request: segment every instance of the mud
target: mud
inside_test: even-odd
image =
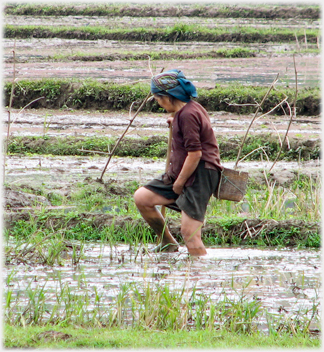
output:
[[[200,26],[211,28],[222,26],[223,27],[252,26],[262,28],[270,28],[277,27],[290,29],[294,28],[298,30],[301,28],[310,29],[320,29],[320,21],[310,19],[292,18],[288,21],[278,17],[270,20],[267,18],[233,18],[183,17],[179,16],[175,17],[132,17],[128,16],[118,17],[94,16],[71,16],[33,16],[32,23],[36,26],[64,26],[75,27],[96,26],[105,27],[106,29],[147,27],[152,28],[164,28],[182,24]],[[4,25],[30,25],[30,16],[20,16],[8,15],[4,17]]]
[[[58,60],[54,57],[59,54],[64,55],[68,55],[72,60],[74,54],[81,53],[90,57],[95,54],[100,62],[107,57],[107,60],[117,59],[122,59],[122,55],[126,53],[135,54],[145,52],[148,54],[156,52],[177,52],[179,53],[184,52],[197,53],[221,49],[225,48],[230,49],[241,48],[243,43],[235,43],[231,42],[221,43],[195,42],[191,43],[185,42],[178,42],[170,43],[162,42],[158,43],[146,42],[137,42],[102,40],[96,40],[92,41],[88,40],[52,38],[31,38],[25,39],[16,38],[16,60],[19,62],[36,62],[44,60]],[[263,57],[274,57],[291,56],[288,54],[306,48],[305,43],[301,42],[298,48],[297,43],[244,43],[244,48],[254,52],[256,56]],[[3,53],[6,62],[12,62],[12,52],[14,44],[13,40],[3,38]],[[307,43],[307,49],[318,49],[318,44]],[[316,56],[311,51],[306,55],[310,57]]]
[[[76,111],[63,109],[59,110],[41,109],[32,109],[21,111],[13,108],[11,115],[10,136],[47,136],[51,137],[68,136],[99,136],[113,137],[120,136],[129,123],[129,113],[120,111],[108,111],[104,112],[94,111]],[[137,138],[149,137],[154,135],[163,136],[168,136],[168,127],[166,123],[167,113],[151,113],[141,112],[136,118],[132,124],[128,132],[128,137]],[[216,135],[244,135],[254,115],[240,115],[224,111],[214,112],[209,112],[213,129]],[[289,131],[289,137],[297,137],[305,139],[318,139],[321,133],[321,118],[318,116],[298,116],[293,121]],[[271,133],[280,134],[284,135],[288,126],[288,118],[284,116],[271,115],[264,118],[258,119],[254,122],[250,131],[253,135]],[[3,138],[7,135],[8,126],[7,115],[5,111],[3,113]]]
[[[46,193],[57,192],[65,196],[69,195],[72,189],[72,185],[77,182],[82,182],[88,184],[100,177],[106,164],[106,158],[100,157],[80,157],[76,156],[72,157],[58,157],[42,156],[28,157],[10,156],[6,158],[6,180],[10,185],[18,187],[17,191],[21,191],[27,185],[35,190],[42,190]],[[131,195],[129,189],[123,185],[130,181],[136,181],[141,185],[145,183],[149,180],[162,174],[165,169],[165,160],[150,160],[138,158],[126,158],[116,157],[111,160],[103,180],[107,184],[108,190],[106,189],[107,194]],[[276,181],[277,185],[287,186],[302,175],[304,175],[318,181],[320,177],[320,161],[299,162],[290,162],[278,161],[273,169],[272,173],[269,177],[269,181]],[[250,174],[251,181],[261,184],[265,184],[266,180],[263,172],[269,170],[274,162],[242,162],[238,164],[238,170],[246,171]],[[222,162],[225,167],[233,168],[235,162]],[[7,207],[10,208],[14,207],[14,203],[7,201]],[[109,187],[111,183],[113,187]]]
[[[279,73],[278,85],[294,87],[295,79],[294,63],[291,57],[269,57],[265,58],[216,59],[185,60],[175,60],[169,63],[162,60],[156,60],[153,64],[154,71],[160,72],[161,68],[169,69],[178,68],[182,70],[191,81],[198,87],[213,88],[218,84],[235,82],[240,84],[253,85],[270,85]],[[53,78],[94,79],[118,83],[131,83],[142,79],[148,82],[151,76],[148,67],[148,62],[142,60],[138,61],[82,62],[81,66],[79,62],[45,62],[37,64],[28,62],[16,64],[16,76],[18,80],[29,79]],[[298,86],[303,87],[317,87],[320,82],[320,56],[311,57],[305,56],[296,56],[296,66],[298,73]],[[13,67],[12,63],[5,63],[4,68],[4,80],[10,80],[13,75]],[[36,47],[33,55],[37,53]]]
[[[215,303],[221,301],[226,297],[231,301],[236,301],[243,295],[247,300],[257,299],[268,312],[276,315],[280,312],[285,320],[299,312],[309,309],[305,317],[311,318],[312,307],[320,302],[320,252],[315,250],[266,249],[266,250],[242,247],[234,248],[225,248],[215,247],[207,248],[207,255],[200,259],[188,260],[186,251],[182,246],[177,254],[161,254],[141,255],[141,248],[130,248],[126,245],[112,246],[101,244],[85,244],[84,257],[77,265],[72,265],[72,251],[67,252],[63,266],[48,267],[41,265],[11,265],[4,267],[4,277],[11,275],[10,286],[4,289],[12,292],[11,301],[19,295],[18,307],[23,310],[26,287],[35,291],[40,287],[44,287],[43,293],[46,297],[46,304],[49,310],[55,303],[57,292],[67,284],[76,295],[88,294],[89,309],[108,309],[111,303],[115,301],[122,285],[131,284],[138,288],[149,285],[153,290],[156,285],[168,285],[171,291],[176,292],[183,289],[189,294],[195,289],[196,295],[207,295]],[[260,330],[267,331],[266,319],[264,315],[257,325]],[[101,297],[100,302],[93,300],[97,295]],[[316,325],[314,320],[309,328],[314,329]]]

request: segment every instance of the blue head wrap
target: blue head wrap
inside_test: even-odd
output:
[[[189,102],[191,99],[191,97],[198,97],[197,93],[196,88],[191,81],[187,80],[182,71],[175,69],[174,69],[164,72],[152,77],[151,82],[151,92],[154,94],[162,92],[165,92],[180,100],[184,102]]]

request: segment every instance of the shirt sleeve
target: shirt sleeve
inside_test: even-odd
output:
[[[200,135],[201,126],[201,122],[199,118],[196,114],[190,113],[186,113],[182,115],[181,114],[179,123],[180,122],[179,126],[183,135],[183,138],[184,146],[187,152],[202,150],[201,140]]]

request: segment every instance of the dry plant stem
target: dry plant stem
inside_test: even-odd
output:
[[[278,73],[275,79],[272,83],[268,90],[264,96],[256,111],[252,120],[250,123],[250,124],[242,141],[238,154],[236,162],[234,166],[234,170],[236,170],[242,150],[244,144],[249,131],[253,123],[256,118],[258,113],[262,106],[265,100],[271,91],[278,80],[279,74],[280,73]]]
[[[102,182],[103,177],[105,172],[114,153],[122,139],[124,137],[128,130],[131,125],[138,114],[142,109],[151,95],[151,91],[146,97],[134,115],[130,121],[128,125],[123,133],[118,139],[110,154],[107,162],[98,181]]]
[[[288,135],[289,130],[292,123],[293,118],[296,117],[296,103],[298,92],[297,70],[296,68],[295,56],[295,54],[293,57],[294,62],[295,76],[295,96],[292,109],[291,109],[289,104],[287,103],[288,106],[290,111],[290,119],[283,141],[285,141]],[[283,144],[282,144],[275,160],[273,164],[269,170],[269,172],[271,171],[276,163],[277,162],[282,150]]]
[[[273,108],[267,112],[257,117],[254,121],[254,122],[258,120],[263,117],[267,116],[268,115],[272,112],[279,107],[280,107],[285,103],[287,103],[288,98],[286,95],[285,99],[284,99],[278,104]]]
[[[264,149],[266,148],[264,146],[260,146],[262,147],[259,147],[255,149],[246,155],[241,159],[239,161],[241,162],[242,161],[250,155],[257,151],[258,150],[260,150],[261,149],[266,156],[268,160],[269,161],[268,157]]]
[[[14,41],[13,58],[13,76],[12,85],[8,109],[8,118],[7,137],[6,142],[4,146],[4,152],[3,171],[3,184],[5,181],[5,171],[6,159],[8,148],[10,131],[11,117],[11,111],[13,98],[15,85],[16,77],[16,63],[15,54],[16,44],[16,40]]]
[[[171,147],[172,135],[172,126],[170,123],[169,130],[168,146],[167,153],[167,157],[165,171],[166,173],[170,162]],[[164,218],[165,218],[165,214],[166,208],[163,204],[161,207],[161,213],[163,217]]]

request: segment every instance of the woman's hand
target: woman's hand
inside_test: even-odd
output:
[[[188,152],[188,154],[184,162],[182,169],[173,185],[173,191],[177,194],[181,194],[185,184],[188,179],[192,174],[194,172],[198,165],[202,155],[202,150],[197,150],[199,151]]]
[[[168,126],[171,126],[173,122],[174,117],[172,115],[168,117],[167,120]]]
[[[176,194],[180,195],[182,192],[184,187],[184,183],[186,182],[181,181],[181,178],[179,181],[179,177],[174,183],[173,186],[173,190]]]

